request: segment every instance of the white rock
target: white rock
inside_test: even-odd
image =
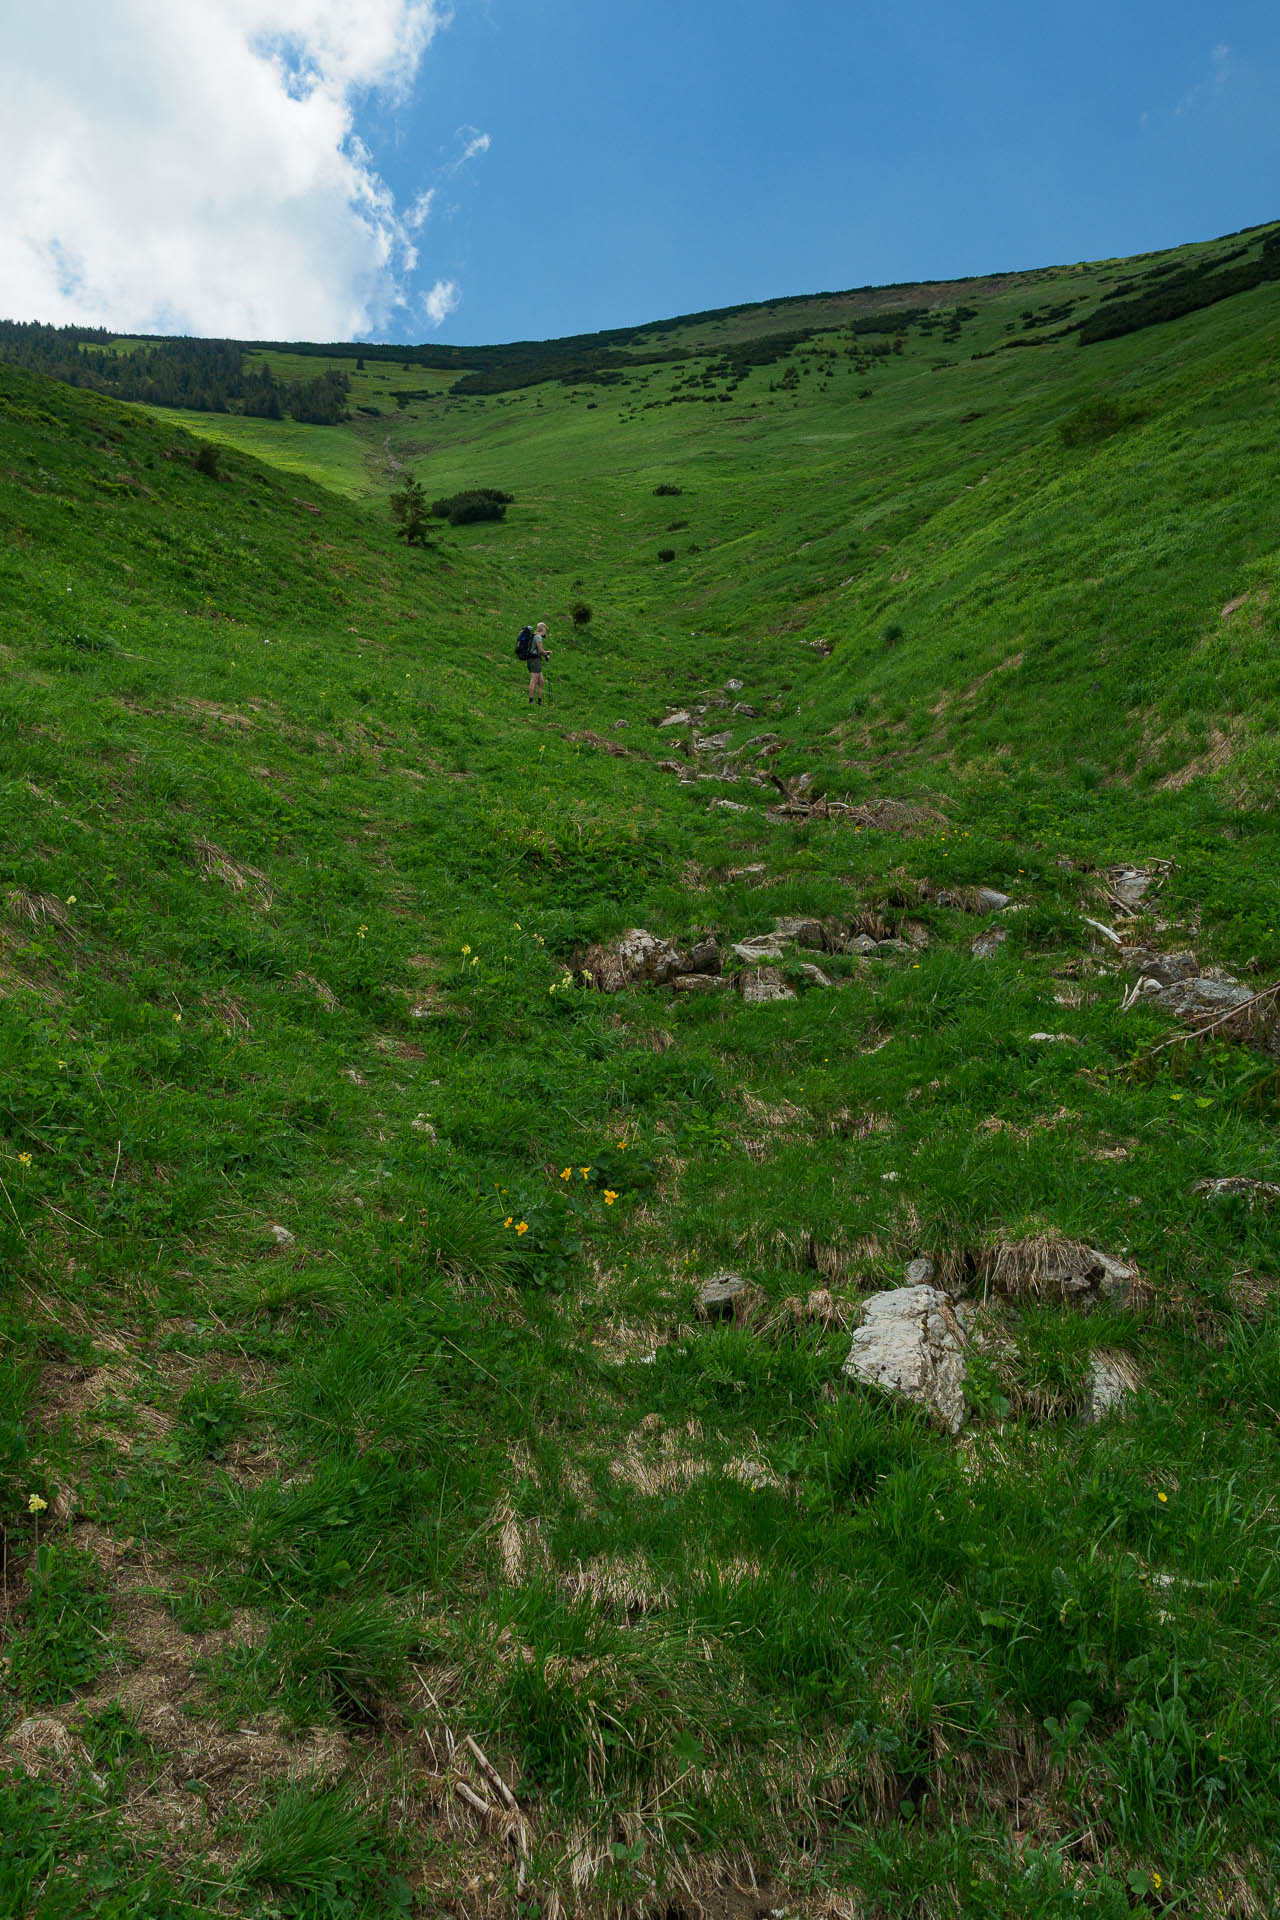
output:
[[[863,1304],[863,1323],[853,1334],[844,1374],[857,1382],[898,1392],[935,1413],[953,1434],[961,1429],[967,1416],[963,1388],[965,1374],[964,1333],[946,1296],[930,1285],[914,1285],[875,1295]]]
[[[780,962],[783,958],[782,947],[776,935],[759,935],[734,944],[731,951],[737,958],[749,965],[757,965],[763,962]]]
[[[734,802],[723,798],[716,798],[709,803],[708,811],[723,810],[738,813],[746,813],[751,810],[746,804]]]
[[[999,911],[1009,906],[1011,897],[995,889],[984,887],[979,889],[977,897],[977,906],[980,911]]]
[[[725,682],[725,691],[730,692],[737,692],[742,690],[744,684],[740,679],[731,678]]]
[[[727,1271],[715,1274],[705,1281],[699,1291],[696,1303],[699,1314],[707,1318],[721,1318],[732,1317],[734,1299],[745,1290],[747,1283],[742,1276]]]
[[[971,944],[970,952],[978,959],[990,958],[1007,939],[1007,933],[1004,929],[992,928],[977,935]]]
[[[1135,1383],[1132,1371],[1117,1358],[1095,1358],[1090,1361],[1089,1388],[1089,1403],[1083,1415],[1086,1424],[1095,1424],[1110,1414],[1123,1411],[1132,1397]]]
[[[1029,1041],[1039,1043],[1052,1043],[1079,1044],[1077,1037],[1072,1034],[1044,1032],[1035,1032],[1028,1035]]]
[[[830,988],[836,983],[818,966],[811,963],[802,963],[799,971],[813,986]]]
[[[691,714],[686,710],[679,710],[666,717],[658,723],[659,728],[666,728],[689,725],[691,721]]]
[[[294,1244],[296,1235],[282,1225],[275,1223],[269,1223],[268,1230],[270,1235],[279,1246],[286,1246]]]
[[[739,988],[743,1000],[748,1004],[760,1004],[777,1001],[790,1001],[796,998],[795,993],[771,967],[761,967],[754,973],[743,976]]]

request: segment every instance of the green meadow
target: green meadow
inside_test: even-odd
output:
[[[793,301],[510,351],[245,348],[280,380],[348,373],[347,419],[335,425],[137,407],[0,362],[0,794],[0,1527],[0,1914],[265,1920],[1006,1919],[1280,1913],[1280,1518],[1278,726],[1280,280],[1249,277],[1274,228],[1157,256]],[[844,1370],[866,1304],[925,1259],[966,1359],[955,1421]],[[503,518],[398,540],[389,502],[407,473],[434,499],[485,486],[513,496]],[[686,953],[716,941],[694,987],[619,980],[609,950],[636,927]],[[1248,1006],[1181,1015],[1153,990],[1180,953],[1200,985],[1247,988]],[[515,633],[549,623],[548,697],[531,706]],[[1144,300],[1130,330],[1091,340],[1072,329]],[[1195,307],[1201,282],[1235,272],[1243,284]],[[702,1291],[724,1273],[741,1282],[722,1312]]]

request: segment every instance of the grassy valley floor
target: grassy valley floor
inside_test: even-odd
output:
[[[3,1669],[0,1673],[0,1911],[26,1916],[832,1916],[1270,1915],[1277,1906],[1277,1000],[1274,413],[1280,290],[1273,282],[1123,338],[1004,351],[1010,319],[1101,295],[1130,269],[1111,263],[973,293],[963,352],[917,331],[873,363],[839,307],[783,358],[702,391],[702,362],[664,361],[604,387],[546,384],[467,398],[419,367],[386,380],[442,393],[345,429],[188,416],[221,450],[213,473],[182,426],[0,365],[4,916],[0,928]],[[867,1300],[914,1283],[940,1293],[929,1348],[954,1392],[940,1416],[845,1371]],[[410,464],[434,495],[486,484],[515,494],[505,521],[395,542],[379,460]],[[552,621],[551,702],[530,710],[512,644],[523,618]],[[615,943],[634,927],[671,947],[630,980]]]

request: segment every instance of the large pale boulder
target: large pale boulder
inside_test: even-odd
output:
[[[964,1332],[949,1298],[930,1284],[917,1284],[874,1295],[863,1304],[863,1324],[853,1333],[844,1371],[847,1377],[858,1382],[895,1391],[931,1410],[953,1434],[963,1426],[967,1410],[963,1389],[965,1375]]]

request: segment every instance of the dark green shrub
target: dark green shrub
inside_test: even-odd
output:
[[[485,521],[501,521],[505,516],[506,507],[514,502],[514,495],[492,488],[473,488],[461,491],[454,495],[440,498],[433,502],[431,512],[436,518],[447,519],[450,525],[457,526]]]
[[[659,562],[667,563],[672,561],[676,558],[675,550],[670,548],[663,548],[658,551],[657,558]]]
[[[578,600],[571,603],[569,609],[570,618],[575,628],[579,628],[589,625],[592,617],[592,610],[589,604],[582,600]]]
[[[680,486],[668,483],[661,483],[653,489],[656,497],[673,497],[680,496],[683,490]]]
[[[895,622],[889,622],[883,628],[879,636],[881,645],[887,649],[899,644],[905,636],[903,627]]]
[[[220,477],[220,450],[213,442],[203,442],[191,456],[191,463],[196,471],[207,477],[216,479]]]

